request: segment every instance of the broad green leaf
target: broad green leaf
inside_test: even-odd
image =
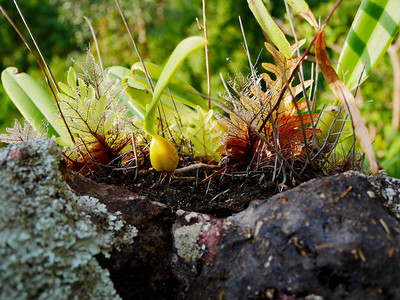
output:
[[[96,106],[95,111],[96,115],[100,115],[104,113],[105,111],[106,106],[107,102],[107,95],[103,95],[98,101],[95,106]]]
[[[144,124],[144,128],[148,133],[152,135],[156,135],[155,128],[156,109],[160,98],[162,94],[167,86],[170,80],[183,62],[191,53],[199,49],[205,45],[205,38],[198,36],[194,36],[185,39],[178,44],[169,58],[165,66],[155,87],[153,96],[152,101],[148,106],[146,110],[146,114]]]
[[[56,143],[61,146],[68,147],[72,147],[74,144],[69,136],[61,136],[56,138]]]
[[[113,125],[113,120],[114,122],[115,118],[111,117],[111,116],[107,118],[106,121],[103,126],[104,132],[106,136],[107,134],[111,129]]]
[[[261,27],[266,33],[272,42],[279,50],[279,51],[283,53],[286,58],[291,58],[292,56],[290,49],[290,45],[286,38],[284,34],[278,26],[273,20],[266,8],[262,0],[247,0],[249,7],[257,21]]]
[[[9,67],[2,72],[1,80],[7,93],[13,102],[24,117],[36,130],[40,130],[40,123],[45,119],[49,122],[48,133],[49,138],[53,135],[58,136],[68,136],[66,129],[57,124],[57,121],[60,117],[56,106],[53,100],[45,91],[32,77],[25,73],[18,73],[17,68],[13,67]]]
[[[166,117],[169,122],[173,119],[178,118],[177,113],[183,124],[185,124],[190,121],[196,113],[188,106],[193,107],[195,103],[201,103],[206,110],[208,109],[205,101],[192,86],[175,76],[173,76],[168,85],[168,89],[163,94],[160,99]],[[131,68],[135,70],[132,76],[123,78],[123,84],[126,85],[126,93],[145,113],[146,106],[152,102],[152,94],[144,73],[138,64],[134,64]],[[163,69],[155,64],[145,63],[152,77],[156,83]],[[189,104],[187,105],[181,103],[183,103]]]
[[[95,91],[93,87],[93,86],[90,85],[88,91],[87,99],[94,99],[95,97]]]
[[[370,74],[376,66],[381,57],[383,56],[399,28],[400,20],[400,0],[363,0],[360,6],[347,37],[339,59],[338,68],[338,73],[341,79],[345,78],[346,85],[351,90],[355,89],[361,77],[360,83],[364,81]],[[363,73],[364,64],[365,68]]]
[[[129,97],[125,92],[120,92],[119,97],[123,103],[124,103],[128,110],[130,114],[128,117],[133,115],[138,117],[138,118],[143,120],[144,118],[145,112],[144,108],[142,108],[132,101]],[[123,82],[123,78],[124,78],[131,75],[131,71],[130,69],[118,66],[114,66],[109,69],[110,70],[108,75],[110,79],[114,79],[118,80],[121,84],[125,84]]]
[[[163,94],[169,98],[172,96],[174,100],[184,104],[195,109],[198,105],[205,110],[208,110],[207,102],[199,94],[192,86],[183,80],[176,76],[172,76],[169,81],[168,86],[168,90],[164,89]],[[131,68],[132,74],[128,77],[134,79],[127,82],[129,86],[135,87],[134,83],[135,84],[141,84],[136,88],[144,87],[150,91],[150,87],[149,86],[141,63],[134,63]],[[159,66],[155,64],[149,63],[145,63],[147,69],[155,85],[157,85],[163,69]]]
[[[221,130],[218,130],[216,119],[212,120],[213,116],[213,109],[206,112],[198,106],[197,108],[197,112],[192,119],[189,125],[182,128],[182,132],[184,136],[192,141],[196,154],[204,158],[209,157],[213,157],[216,161],[220,161],[220,157],[218,149],[221,145],[220,142],[220,138],[222,134]]]
[[[125,83],[126,87],[125,91],[126,93],[136,105],[144,111],[145,110],[147,105],[151,103],[152,97],[151,91],[143,86],[137,86],[138,83],[134,81],[134,80],[127,77],[123,80],[127,83]],[[133,87],[133,83],[135,83],[135,87]]]
[[[185,125],[195,114],[195,111],[183,104],[179,102],[172,100],[170,96],[166,94],[163,94],[160,99],[163,106],[163,111],[166,117],[168,122],[174,119],[178,118],[178,113],[181,120]],[[128,85],[126,92],[133,101],[145,112],[146,106],[150,104],[152,99],[152,95],[150,89],[143,86],[138,88],[134,88]],[[129,82],[134,82],[133,78],[126,81]],[[134,83],[138,84],[137,82]]]

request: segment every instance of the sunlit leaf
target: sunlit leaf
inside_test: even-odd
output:
[[[262,0],[248,0],[248,5],[260,26],[266,33],[270,39],[273,43],[286,58],[290,58],[292,55],[290,49],[290,45],[286,38],[284,34],[278,26],[273,20],[266,8]]]
[[[128,117],[133,115],[136,116],[140,119],[144,119],[145,112],[144,108],[142,108],[132,101],[126,93],[122,92],[119,95],[119,97],[126,107],[130,113],[131,114],[126,116]],[[130,69],[118,66],[112,66],[114,67],[110,67],[110,70],[108,76],[111,79],[117,79],[119,84],[123,84],[123,79],[131,74],[131,70]]]
[[[76,75],[75,70],[71,67],[70,67],[67,74],[67,82],[70,87],[73,91],[76,91],[75,86],[76,88]]]
[[[317,23],[315,18],[306,1],[302,0],[286,0],[287,3],[293,8],[296,13],[300,15],[311,24],[314,28],[318,28],[318,23]]]
[[[168,90],[164,90],[163,94],[170,98],[172,94],[172,96],[175,101],[182,103],[186,105],[195,109],[199,106],[206,110],[208,110],[207,102],[199,95],[198,91],[189,84],[183,80],[176,76],[172,76],[168,83]],[[143,68],[140,62],[133,64],[131,69],[132,73],[129,78],[133,78],[134,80],[130,80],[126,83],[134,88],[135,88],[134,84],[138,84],[139,83],[141,87],[144,87],[148,90],[150,90],[147,80],[145,76]],[[157,85],[163,70],[160,66],[150,63],[146,63],[146,67],[151,77],[156,85]]]
[[[57,119],[60,119],[54,100],[46,92],[32,77],[25,73],[18,73],[17,69],[13,67],[9,67],[2,72],[1,80],[6,91],[12,101],[24,117],[36,130],[40,129],[43,120],[47,120],[49,123],[48,132],[48,136],[68,135],[67,131],[57,124]]]
[[[82,79],[80,79],[78,80],[80,95],[81,99],[86,99],[87,93],[87,89],[86,85]]]
[[[144,125],[144,129],[150,134],[155,135],[155,125],[156,111],[157,105],[161,96],[168,84],[170,80],[183,62],[191,53],[205,46],[205,38],[198,36],[194,36],[185,39],[178,44],[172,53],[167,62],[165,66],[155,87],[153,96],[152,101],[148,106],[146,113]]]
[[[361,77],[361,83],[368,77],[376,66],[381,57],[383,56],[399,28],[400,22],[400,0],[363,0],[361,4],[347,37],[342,51],[340,56],[337,70],[340,78],[345,80],[346,86],[351,90],[355,89]]]

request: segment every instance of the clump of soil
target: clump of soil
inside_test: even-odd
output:
[[[134,181],[134,173],[130,172],[114,171],[111,176],[100,178],[91,178],[96,181],[121,186],[135,193],[148,197],[148,199],[166,204],[173,214],[178,210],[193,211],[209,214],[219,217],[226,217],[246,209],[249,204],[252,200],[266,200],[277,193],[298,185],[301,183],[323,175],[321,171],[315,170],[310,167],[303,170],[302,177],[303,180],[287,179],[284,184],[280,177],[272,181],[273,172],[248,172],[238,169],[232,169],[226,172],[213,176],[213,172],[219,171],[207,171],[199,169],[177,176],[156,172],[152,170],[143,171]]]

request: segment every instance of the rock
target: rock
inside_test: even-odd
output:
[[[173,295],[175,284],[170,265],[169,258],[172,246],[171,227],[173,223],[172,215],[164,204],[157,202],[149,201],[146,197],[135,194],[123,188],[114,185],[100,184],[73,172],[68,172],[64,178],[77,195],[86,195],[98,199],[110,212],[120,215],[123,220],[138,229],[138,233],[133,244],[112,251],[110,257],[96,256],[101,265],[109,270],[111,274],[111,278],[118,293],[124,299],[170,299]],[[98,220],[94,219],[94,223],[99,224]]]
[[[188,218],[189,212],[179,212],[177,221],[173,228],[175,239],[176,254],[174,262],[174,273],[180,282],[178,299],[257,299],[261,298],[282,299],[335,299],[340,298],[355,299],[400,298],[400,227],[397,218],[381,203],[386,201],[380,197],[379,187],[389,188],[380,183],[381,179],[371,180],[360,174],[350,172],[308,182],[296,188],[274,196],[264,202],[254,201],[245,211],[224,219],[216,219],[206,215],[198,215],[196,219]],[[186,244],[179,242],[180,231],[183,227],[186,234],[192,232],[193,236],[185,236]],[[373,185],[369,182],[378,182]]]
[[[164,205],[116,186],[97,183],[65,168],[60,148],[50,140],[40,139],[0,149],[0,258],[0,299],[71,299],[216,299],[320,299],[343,298],[353,299],[400,298],[400,227],[397,217],[400,213],[400,180],[383,177],[368,177],[359,173],[351,172],[312,181],[263,201],[253,201],[249,207],[241,213],[225,218],[194,212],[177,211],[176,216]]]
[[[96,198],[74,194],[62,178],[66,171],[59,146],[49,139],[37,139],[0,149],[0,258],[0,299],[120,299],[109,277],[109,272],[101,267],[95,257],[101,253],[107,254],[112,250],[132,243],[137,231],[134,227],[128,224],[115,212],[110,213]],[[93,223],[93,216],[96,216],[97,224]]]

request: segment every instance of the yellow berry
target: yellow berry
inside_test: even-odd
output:
[[[160,171],[171,172],[175,170],[178,164],[179,159],[177,151],[173,145],[166,139],[160,136],[155,135],[152,139],[150,147],[150,160],[153,167],[156,171]]]

